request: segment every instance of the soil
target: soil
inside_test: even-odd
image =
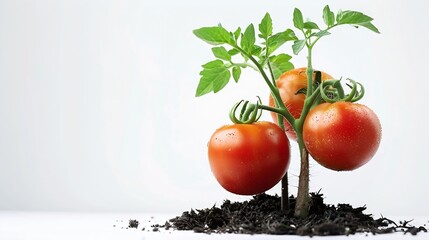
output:
[[[385,217],[374,219],[371,214],[367,214],[363,213],[366,207],[360,207],[354,208],[348,204],[329,205],[324,203],[323,195],[319,193],[311,193],[311,203],[309,216],[304,219],[295,218],[292,212],[286,212],[280,211],[280,197],[265,194],[255,195],[252,200],[241,202],[232,202],[226,199],[220,207],[212,206],[214,207],[198,210],[193,210],[187,211],[161,225],[152,226],[154,232],[160,229],[191,230],[197,233],[224,233],[257,234],[294,235],[312,236],[345,235],[360,233],[383,234],[400,231],[414,235],[420,232],[427,232],[426,228],[422,226],[417,227],[410,224],[410,221],[401,221],[397,223]],[[295,204],[296,199],[292,196],[290,198],[290,208],[293,209]],[[130,227],[133,225],[130,219]]]
[[[128,228],[138,228],[139,222],[139,221],[131,219],[130,218]]]

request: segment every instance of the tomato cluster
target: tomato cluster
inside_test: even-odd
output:
[[[285,120],[285,131],[275,124],[270,122],[257,122],[249,124],[236,124],[223,126],[215,131],[208,144],[208,153],[211,170],[220,185],[230,192],[243,195],[253,195],[267,191],[279,182],[287,171],[290,160],[290,144],[288,138],[296,140],[297,136],[291,125]],[[381,124],[375,113],[366,106],[356,103],[344,101],[329,103],[325,102],[312,107],[305,119],[302,129],[302,140],[313,159],[326,168],[338,171],[344,171],[353,170],[365,164],[373,157],[379,146],[381,138]],[[307,87],[307,81],[306,68],[299,68],[284,72],[276,82],[280,95],[285,106],[296,119],[300,118],[306,96],[298,91]],[[331,75],[321,72],[321,81],[332,79]],[[275,107],[274,99],[270,96],[269,103],[271,107]],[[277,123],[277,114],[272,113],[273,120]]]

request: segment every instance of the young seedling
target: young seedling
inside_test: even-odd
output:
[[[272,20],[267,12],[259,24],[257,37],[262,41],[258,44],[254,25],[250,24],[243,31],[240,27],[233,31],[228,31],[221,25],[197,29],[192,31],[197,37],[214,46],[211,50],[217,59],[204,64],[195,96],[201,96],[211,92],[217,93],[227,85],[232,77],[238,83],[242,69],[250,68],[259,72],[270,90],[270,105],[264,105],[260,100],[255,103],[239,102],[231,109],[230,118],[235,124],[216,130],[209,142],[209,159],[212,171],[219,182],[224,188],[234,193],[251,195],[264,192],[282,180],[282,210],[288,210],[287,168],[289,164],[289,142],[285,136],[285,132],[292,139],[297,140],[301,158],[301,163],[297,199],[294,211],[296,217],[306,217],[310,206],[309,187],[309,154],[323,166],[338,171],[353,170],[363,165],[373,157],[378,148],[381,138],[381,125],[375,113],[366,106],[355,103],[363,97],[364,93],[363,85],[353,80],[349,80],[350,93],[345,94],[342,81],[334,79],[327,74],[314,70],[312,59],[313,49],[319,40],[331,34],[331,29],[344,25],[366,28],[379,34],[378,30],[372,23],[372,18],[360,12],[354,11],[339,11],[335,15],[328,6],[324,6],[323,13],[324,29],[311,20],[305,20],[300,10],[296,8],[293,13],[293,24],[296,30],[288,29],[274,34]],[[307,50],[307,67],[293,70],[294,66],[290,61],[292,55],[276,52],[280,47],[288,42],[292,43],[292,50],[295,55],[299,54],[303,49]],[[275,121],[279,127],[267,122],[258,122],[261,110],[267,110],[275,113]],[[282,129],[280,134],[276,128]]]

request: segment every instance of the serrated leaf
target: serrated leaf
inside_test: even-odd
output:
[[[379,30],[370,22],[374,19],[360,12],[347,10],[348,11],[340,11],[337,16],[337,20],[336,18],[338,24],[348,24],[356,26],[362,26],[368,29],[377,33],[380,33]]]
[[[295,55],[299,55],[298,54],[304,47],[306,43],[306,41],[304,40],[297,40],[297,42],[296,40],[292,46],[293,52]]]
[[[232,73],[233,79],[236,81],[234,82],[238,82],[239,79],[241,75],[241,68],[238,66],[234,66],[232,69]]]
[[[287,31],[277,33],[268,38],[267,44],[268,50],[268,55],[271,55],[274,51],[280,47],[285,43],[289,41],[293,41],[297,40],[297,36],[296,38],[294,31],[290,29],[285,30]]]
[[[212,27],[204,27],[193,31],[194,35],[206,42],[213,45],[227,44],[231,44],[233,43],[233,39],[231,39],[229,32],[222,27],[220,26],[216,26]]]
[[[223,88],[224,88],[229,81],[231,74],[228,69],[221,60],[215,60],[202,65],[203,69],[200,73],[201,77],[196,91],[196,97],[201,96],[208,93],[212,91],[215,93],[219,92]]]
[[[229,56],[230,55],[233,56],[239,53],[240,53],[240,51],[234,48],[228,51]]]
[[[236,31],[233,33],[236,41],[237,40],[238,40],[239,37],[241,33],[241,29],[239,26]]]
[[[301,30],[304,28],[304,21],[302,13],[298,8],[295,8],[293,14],[293,22],[295,27]]]
[[[290,62],[291,56],[286,54],[278,54],[280,55],[270,57],[271,68],[273,72],[274,78],[277,79],[279,78],[281,74],[289,70],[294,69],[294,65]]]
[[[340,24],[357,24],[369,22],[373,20],[374,19],[360,12],[347,10],[348,11],[342,11],[337,17],[337,23]]]
[[[271,35],[272,35],[273,26],[272,25],[272,20],[269,14],[270,13],[266,13],[264,17],[259,25],[259,30],[261,34],[262,38],[266,39],[267,38]]]
[[[261,52],[262,52],[262,48],[260,46],[254,45],[252,50],[251,53],[251,54],[256,56],[260,56]]]
[[[326,30],[322,30],[318,32],[312,34],[311,36],[320,37],[327,36],[325,35],[330,35],[331,33]]]
[[[240,44],[244,51],[248,52],[246,53],[251,53],[252,50],[256,40],[255,35],[254,25],[252,24],[250,24],[245,30],[241,37],[241,42]]]
[[[356,24],[362,26],[377,33],[380,33],[378,29],[370,22],[368,22],[364,23]]]
[[[214,55],[214,56],[220,59],[228,61],[231,61],[231,56],[228,52],[223,46],[218,46],[220,47],[214,47],[213,46],[212,51]]]
[[[338,19],[342,18],[342,16],[343,12],[340,8],[337,13],[336,20],[338,23]]]
[[[304,23],[304,27],[302,28],[307,29],[320,29],[318,25],[316,23],[309,21],[308,21]]]
[[[334,13],[330,10],[329,5],[326,5],[323,10],[323,19],[326,25],[330,27],[331,26],[335,23],[335,17]]]

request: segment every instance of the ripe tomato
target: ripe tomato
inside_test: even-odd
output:
[[[307,79],[306,68],[298,68],[286,72],[282,74],[276,82],[278,88],[283,102],[287,108],[295,118],[300,118],[303,107],[306,95],[302,94],[296,94],[296,92],[303,88],[307,88]],[[285,127],[285,131],[287,135],[290,139],[296,140],[296,134],[291,125],[284,118]],[[333,79],[329,74],[322,72],[321,77],[322,81],[326,80]],[[275,102],[271,95],[269,97],[269,105],[273,107],[275,106]],[[277,114],[272,112],[271,111],[271,115],[275,123],[277,123]]]
[[[319,163],[325,167],[330,169],[339,171],[348,170],[353,170],[367,163],[375,154],[379,146],[381,139],[381,125],[379,120],[375,113],[369,108],[361,104],[346,102],[338,102],[334,103],[323,103],[313,108],[308,114],[303,127],[303,137],[305,145],[313,158]]]
[[[237,124],[224,126],[216,130],[212,136],[208,144],[208,155],[211,169],[215,177],[222,187],[233,193],[243,195],[252,195],[264,192],[270,189],[280,181],[286,172],[289,165],[290,155],[290,148],[289,141],[284,132],[276,124],[269,122],[256,122],[252,124]]]

